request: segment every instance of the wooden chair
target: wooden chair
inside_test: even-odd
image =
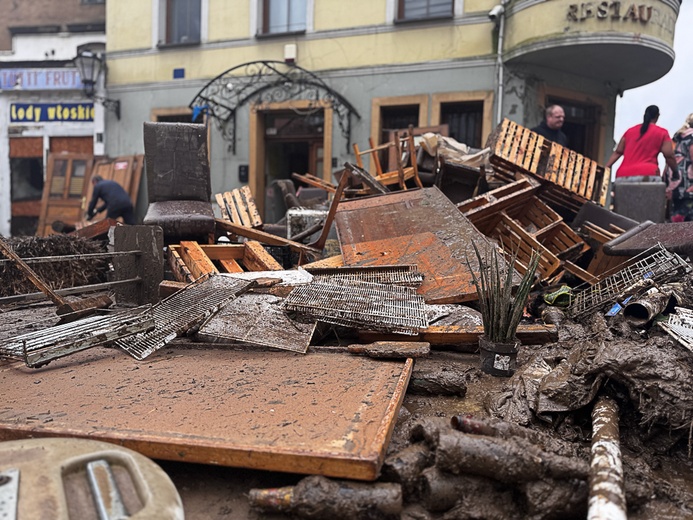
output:
[[[399,133],[395,131],[394,140],[381,145],[375,146],[372,139],[369,137],[369,144],[370,148],[366,150],[360,150],[356,143],[352,144],[355,153],[357,166],[362,169],[365,169],[362,157],[366,155],[370,155],[376,170],[375,179],[385,186],[398,185],[401,190],[407,190],[406,181],[413,179],[417,187],[424,188],[419,176],[414,139],[410,132],[406,137],[401,137]],[[379,153],[383,150],[394,150],[394,154],[396,159],[396,169],[391,171],[383,171],[379,156]]]

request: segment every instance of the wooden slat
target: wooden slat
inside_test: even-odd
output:
[[[202,250],[212,261],[229,259],[242,260],[245,253],[245,248],[244,244],[199,244]]]
[[[573,174],[570,186],[566,186],[572,191],[577,193],[579,192],[581,183],[585,180],[587,180],[583,178],[584,156],[580,154],[575,153],[574,155]]]
[[[597,165],[596,161],[589,161],[589,172],[587,180],[585,184],[584,189],[581,193],[586,199],[591,200],[592,196],[594,192],[594,185],[596,177]]]
[[[234,189],[231,193],[232,200],[240,219],[237,223],[246,227],[252,227],[252,224],[248,210],[244,200],[242,194],[239,189]]]
[[[265,249],[259,242],[251,240],[245,243],[245,252],[243,260],[244,265],[248,271],[279,271],[284,269]]]
[[[236,260],[232,259],[223,259],[218,261],[222,268],[223,272],[230,273],[239,273],[244,272],[242,267]]]
[[[263,226],[263,222],[261,218],[258,210],[253,196],[249,186],[245,184],[240,190],[243,196],[250,221],[252,227],[259,228]]]
[[[215,193],[215,198],[220,209],[222,219],[228,220],[230,218],[227,210],[223,194],[221,193],[217,193],[216,195]]]
[[[242,225],[242,221],[235,204],[232,192],[228,191],[223,193],[223,199],[229,213],[229,217],[230,221],[238,225]]]
[[[188,283],[194,281],[194,277],[185,263],[179,254],[180,246],[170,246],[168,250],[168,255],[169,265],[176,281]]]
[[[343,267],[344,263],[342,255],[340,254],[306,264],[305,263],[303,267],[306,269],[317,268],[326,268]]]
[[[188,267],[193,277],[196,279],[205,274],[218,273],[217,269],[207,255],[202,250],[198,243],[194,241],[181,241],[179,252],[182,259]]]

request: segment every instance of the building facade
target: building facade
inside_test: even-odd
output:
[[[0,232],[3,236],[34,234],[39,217],[47,165],[50,154],[69,153],[91,155],[99,151],[99,145],[94,146],[95,137],[103,134],[103,121],[100,108],[83,96],[80,76],[71,62],[81,47],[105,46],[105,0],[37,0],[30,2],[0,0],[0,73]],[[73,190],[66,181],[64,197],[80,197]],[[84,175],[79,163],[75,161],[75,185],[79,183],[78,175]]]
[[[142,131],[143,121],[208,121],[213,193],[249,184],[264,215],[271,218],[271,182],[298,173],[311,173],[332,181],[332,173],[354,157],[351,146],[357,142],[360,148],[386,141],[391,131],[409,126],[443,128],[458,141],[480,149],[503,116],[529,127],[538,123],[547,104],[562,103],[567,115],[565,128],[574,149],[603,163],[611,149],[616,98],[622,91],[657,80],[671,68],[674,58],[672,46],[679,5],[677,0],[578,2],[571,0],[424,0],[154,0],[148,2],[121,0],[107,4],[108,95],[121,101],[121,119],[106,113],[106,152],[111,156],[143,152]],[[146,189],[140,190],[139,215],[146,211]]]

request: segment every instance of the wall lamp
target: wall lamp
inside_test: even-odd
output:
[[[97,94],[97,85],[101,74],[105,67],[105,63],[101,56],[91,51],[83,50],[72,60],[80,75],[82,82],[83,93],[88,98],[101,103],[107,110],[113,111],[117,119],[120,120],[120,101],[111,99]]]

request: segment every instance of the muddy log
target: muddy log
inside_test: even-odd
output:
[[[469,379],[469,367],[462,368],[450,363],[443,365],[436,363],[421,363],[417,361],[415,365],[408,385],[407,392],[411,394],[422,395],[453,395],[464,397],[467,391],[467,383]]]
[[[459,502],[465,500],[469,504],[471,497],[482,497],[484,501],[491,502],[496,495],[502,495],[510,491],[508,487],[486,477],[471,475],[455,475],[441,471],[438,467],[433,466],[424,470],[421,474],[420,487],[419,493],[421,501],[428,510],[434,512],[442,512],[450,510]]]
[[[366,484],[332,480],[321,476],[311,476],[301,480],[296,486],[266,489],[250,489],[249,500],[251,507],[267,512],[289,513],[295,518],[301,518],[319,520],[333,520],[341,518],[397,519],[402,510],[402,492],[399,484],[387,483]]]
[[[436,454],[436,464],[440,469],[454,474],[469,473],[488,477],[507,483],[525,482],[550,477],[560,479],[576,478],[586,480],[589,472],[589,467],[586,462],[546,452],[527,441],[519,438],[510,440],[466,434],[456,431],[440,432]]]
[[[524,486],[527,514],[527,518],[534,520],[565,520],[572,519],[581,520],[585,518],[587,513],[588,486],[586,481],[578,479],[560,480],[547,479],[528,482]]]
[[[417,494],[419,487],[419,482],[422,471],[433,464],[435,457],[434,453],[424,443],[417,443],[408,446],[397,453],[386,458],[381,469],[381,480],[388,482],[393,482],[401,484],[403,493],[405,497],[408,501],[412,501],[412,497]]]
[[[449,419],[438,417],[423,417],[416,422],[411,428],[409,434],[409,441],[416,442],[424,441],[432,449],[437,448],[440,436],[442,432],[451,431]]]
[[[627,519],[619,435],[619,413],[618,406],[614,400],[607,397],[602,397],[597,400],[592,413],[592,456],[589,475],[589,499],[588,520],[623,520]]]
[[[395,359],[424,357],[430,355],[430,343],[424,342],[388,341],[379,341],[369,344],[353,344],[346,347],[349,353],[354,354],[365,355],[374,358]]]

